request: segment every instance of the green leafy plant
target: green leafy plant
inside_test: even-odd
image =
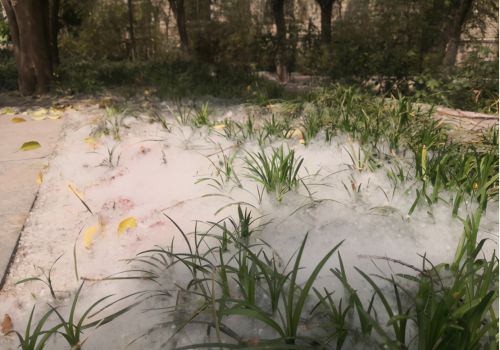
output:
[[[114,146],[110,148],[108,146],[107,150],[107,154],[106,158],[102,160],[99,166],[103,166],[111,168],[119,167],[118,166],[120,162],[121,154],[116,155],[116,151],[117,145],[114,145]]]
[[[52,328],[48,330],[43,330],[44,325],[46,324],[49,318],[53,311],[52,309],[47,311],[38,322],[33,330],[31,329],[33,321],[35,306],[33,307],[28,320],[25,331],[24,336],[16,331],[12,331],[8,333],[15,333],[19,339],[20,345],[19,345],[22,350],[43,350],[46,344],[49,339],[57,330],[58,326]]]
[[[84,284],[84,282],[82,282],[75,295],[72,302],[70,311],[67,319],[63,317],[63,316],[55,307],[51,306],[52,311],[55,313],[61,322],[57,327],[56,332],[62,335],[72,349],[81,349],[86,340],[87,339],[82,340],[81,337],[85,329],[95,327],[99,327],[111,322],[121,315],[127,312],[140,303],[140,301],[123,308],[101,319],[86,323],[85,322],[88,317],[93,317],[118,302],[129,297],[129,296],[119,299],[103,307],[99,310],[91,315],[91,312],[105,301],[112,297],[112,295],[105,296],[94,302],[91,306],[87,308],[78,321],[75,318],[76,307],[78,303],[79,297]]]
[[[176,100],[175,103],[174,109],[172,109],[168,104],[167,107],[168,109],[175,119],[180,125],[189,125],[191,122],[193,118],[193,107],[184,103],[180,100]]]
[[[325,118],[325,113],[327,109],[320,108],[316,108],[314,111],[310,112],[304,116],[301,126],[304,131],[303,135],[304,139],[306,145],[310,143],[314,137],[318,134],[323,127]]]
[[[209,109],[209,107],[208,102],[203,104],[200,108],[195,111],[195,113],[193,121],[194,126],[199,127],[203,126],[208,125],[210,124],[210,120],[209,117],[211,113]]]
[[[281,120],[275,117],[275,114],[272,114],[270,118],[265,119],[262,127],[265,132],[266,137],[270,137],[289,138],[294,128],[291,127],[289,119],[285,118]]]
[[[53,286],[52,271],[56,263],[61,259],[64,254],[61,254],[52,264],[47,273],[44,269],[40,269],[42,270],[43,278],[39,277],[29,277],[16,282],[16,285],[28,282],[35,281],[41,282],[46,285],[49,289],[51,296],[56,300],[56,296],[55,291]]]
[[[237,153],[235,152],[232,154],[228,154],[220,147],[220,152],[216,154],[218,159],[215,161],[211,160],[209,156],[208,158],[214,170],[213,176],[208,177],[204,177],[197,180],[196,183],[205,182],[209,182],[209,185],[213,187],[218,190],[222,190],[226,184],[231,183],[238,187],[242,187],[241,182],[235,171],[234,166],[234,161],[236,157]]]
[[[295,344],[301,340],[310,341],[310,339],[304,339],[298,336],[298,330],[304,310],[307,298],[320,271],[334,252],[340,247],[341,243],[337,245],[328,252],[315,267],[303,286],[299,287],[296,282],[298,273],[300,269],[300,263],[306,242],[307,242],[307,234],[300,247],[291,271],[288,275],[288,286],[282,292],[281,299],[283,306],[283,311],[279,308],[275,307],[275,309],[278,314],[279,323],[275,321],[273,317],[252,303],[245,302],[239,302],[233,307],[224,309],[223,315],[239,315],[257,320],[265,324],[277,332],[282,342],[286,344]],[[262,271],[266,276],[265,278],[268,282],[268,286],[275,286],[274,283],[269,284],[270,281],[277,276],[273,270],[266,269]],[[283,279],[279,279],[277,285],[282,286]],[[254,259],[257,256],[253,255]]]
[[[262,184],[267,192],[276,194],[276,198],[280,203],[286,193],[297,188],[302,181],[298,174],[303,162],[303,158],[296,158],[294,150],[290,150],[286,154],[282,145],[278,148],[273,148],[271,156],[262,151],[255,153],[248,153],[246,160],[246,168],[249,172],[249,177]]]

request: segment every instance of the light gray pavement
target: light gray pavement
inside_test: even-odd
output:
[[[48,159],[56,144],[63,123],[64,117],[58,120],[51,120],[33,121],[27,116],[20,116],[27,120],[21,123],[14,123],[10,120],[16,115],[0,115],[0,289],[2,288],[12,258],[15,253],[17,244],[26,220],[36,198],[39,186],[36,181],[38,175],[48,163]],[[42,147],[31,151],[23,151],[19,149],[23,143],[32,140],[38,141]]]

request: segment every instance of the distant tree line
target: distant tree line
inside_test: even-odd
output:
[[[286,81],[291,70],[335,76],[364,76],[375,74],[406,76],[455,65],[462,36],[466,33],[484,33],[488,26],[497,22],[498,4],[496,0],[86,0],[2,0],[4,21],[8,23],[8,36],[17,67],[19,89],[24,94],[46,91],[49,87],[54,70],[61,61],[83,59],[130,60],[144,60],[174,57],[203,62],[250,65],[258,69],[274,70],[281,81]]]

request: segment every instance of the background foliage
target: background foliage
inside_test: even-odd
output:
[[[135,46],[131,41],[127,2],[118,0],[96,1],[62,0],[59,13],[59,46],[62,65],[57,72],[58,84],[68,91],[89,92],[101,87],[125,84],[153,85],[166,94],[179,84],[178,92],[190,92],[229,96],[225,92],[233,91],[234,98],[248,95],[245,89],[256,79],[249,74],[264,70],[274,71],[277,46],[271,2],[267,0],[232,0],[228,1],[206,0],[185,0],[186,26],[189,38],[189,53],[180,49],[176,18],[167,0],[132,1],[133,25]],[[372,80],[377,89],[368,89],[380,94],[412,95],[423,101],[453,107],[495,113],[498,109],[498,33],[494,47],[482,45],[479,39],[498,22],[498,4],[491,0],[475,0],[463,26],[461,38],[477,45],[462,46],[466,51],[454,67],[443,67],[441,63],[453,13],[463,0],[352,0],[345,2],[334,1],[331,44],[321,43],[320,12],[315,1],[287,0],[285,6],[287,33],[288,69],[292,71],[327,77],[334,81],[360,84]],[[16,80],[6,21],[2,18],[0,22],[0,90],[15,89]],[[131,62],[133,45],[135,49],[135,61]],[[226,85],[214,89],[214,83]],[[217,70],[217,78],[212,77]]]

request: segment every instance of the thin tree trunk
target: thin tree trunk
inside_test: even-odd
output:
[[[133,11],[132,0],[127,0],[128,10],[129,31],[130,36],[131,52],[131,59],[134,60],[137,58],[135,37],[134,30],[134,22]]]
[[[51,57],[53,65],[55,66],[59,65],[60,62],[58,46],[59,19],[60,0],[52,0],[51,3],[49,20],[50,18],[50,41]]]
[[[169,0],[170,5],[174,14],[177,24],[181,46],[181,49],[187,53],[189,53],[189,40],[187,31],[186,26],[186,20],[185,11],[184,0]]]
[[[133,61],[137,58],[136,45],[135,39],[134,22],[133,9],[132,0],[127,0],[128,14],[129,29],[130,41],[130,50],[131,60]]]
[[[18,74],[18,86],[21,93],[26,95],[36,92],[44,92],[49,89],[52,73],[52,64],[50,50],[49,27],[49,4],[48,0],[1,0],[6,12],[13,43],[16,63]]]
[[[333,5],[336,0],[316,0],[320,8],[321,12],[321,40],[322,44],[326,47],[330,45],[332,37],[331,35],[332,31],[332,24],[331,26],[332,19],[332,15]]]
[[[202,23],[206,23],[210,22],[211,16],[211,0],[197,0],[197,20],[201,22]]]
[[[284,6],[285,0],[272,0],[272,10],[275,21],[276,26],[277,42],[278,48],[277,46],[276,67],[277,67],[276,72],[280,81],[283,82],[287,82],[289,78],[287,66],[287,59],[286,36],[286,26],[284,10]]]
[[[467,18],[473,6],[474,0],[460,0],[458,5],[453,12],[451,20],[445,33],[445,48],[442,63],[443,65],[448,67],[453,66],[456,62],[457,55],[460,43],[461,35]]]

